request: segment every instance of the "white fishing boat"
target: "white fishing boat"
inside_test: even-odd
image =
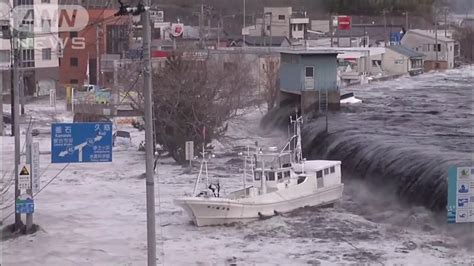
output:
[[[300,117],[295,120],[291,120],[295,133],[281,151],[277,153],[264,153],[262,148],[257,147],[255,154],[251,155],[248,148],[244,161],[243,188],[225,195],[221,195],[220,184],[210,184],[207,172],[207,162],[204,158],[192,195],[178,198],[173,201],[182,207],[197,226],[218,225],[254,220],[292,211],[296,209],[308,206],[323,206],[332,204],[342,198],[343,186],[341,179],[341,162],[325,160],[306,160],[302,158],[301,137],[301,130],[302,118]],[[205,174],[205,190],[198,191],[201,179]]]

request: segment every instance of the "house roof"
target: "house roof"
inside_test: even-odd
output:
[[[257,36],[246,36],[245,40],[245,44],[249,46],[276,46],[281,46],[282,43],[286,40],[289,42],[287,38],[284,36],[272,36],[270,39],[270,36],[263,36],[265,37]]]
[[[358,25],[352,25],[351,30],[342,30],[336,29],[335,36],[344,37],[360,37],[368,35],[370,41],[384,41],[385,39],[389,39],[390,33],[396,33],[404,31],[403,26],[401,25],[386,25],[388,26],[373,24],[360,24]]]
[[[446,42],[454,42],[455,40],[449,37],[444,36],[444,31],[438,31],[438,33],[436,37],[435,31],[429,30],[412,29],[414,30],[408,30],[407,34],[414,34],[430,38],[434,39],[436,38],[439,40],[437,41]]]
[[[289,54],[308,55],[336,55],[340,53],[335,50],[325,49],[304,49],[299,50],[291,50],[281,51],[281,54]]]
[[[419,57],[423,57],[424,55],[424,54],[417,52],[405,46],[401,45],[394,45],[387,47],[387,48],[392,50],[398,53],[406,56],[410,58]]]

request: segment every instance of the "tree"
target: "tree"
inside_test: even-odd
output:
[[[267,110],[269,111],[275,107],[277,103],[278,95],[280,89],[279,70],[280,60],[276,57],[269,56],[264,59],[263,67],[263,76],[262,80],[263,90],[263,97],[267,105]]]
[[[164,147],[176,161],[180,162],[184,161],[184,146],[186,141],[194,140],[195,147],[207,145],[214,139],[222,138],[227,130],[227,121],[242,114],[241,109],[252,104],[252,98],[251,91],[253,84],[249,70],[244,60],[236,60],[224,62],[217,60],[212,60],[207,56],[196,56],[192,51],[185,54],[176,54],[168,57],[165,67],[153,76],[154,89],[153,93],[155,121],[154,120],[156,141]]]

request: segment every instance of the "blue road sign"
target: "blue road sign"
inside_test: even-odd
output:
[[[19,214],[29,214],[34,213],[34,203],[33,199],[29,198],[25,199],[17,199],[15,203],[15,212]]]
[[[95,122],[91,123],[56,123],[52,124],[51,139],[51,155],[52,163],[73,163],[96,162],[112,162],[112,123]]]

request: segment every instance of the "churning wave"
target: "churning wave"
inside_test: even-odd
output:
[[[379,187],[393,191],[405,202],[416,205],[422,205],[436,212],[445,209],[447,194],[447,170],[452,165],[472,165],[473,161],[474,119],[473,107],[474,98],[473,89],[474,79],[472,66],[439,73],[431,73],[416,77],[408,77],[381,83],[374,83],[367,86],[351,87],[349,91],[353,92],[364,101],[363,105],[344,107],[341,112],[330,114],[327,133],[324,118],[307,119],[303,129],[303,147],[307,158],[318,158],[342,160],[345,178],[359,178]],[[268,114],[261,123],[265,127],[275,126],[286,129],[286,123],[294,109],[290,107],[283,107]]]

